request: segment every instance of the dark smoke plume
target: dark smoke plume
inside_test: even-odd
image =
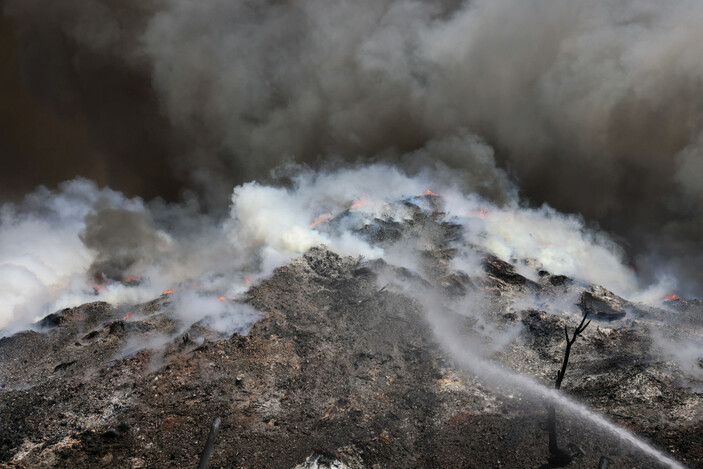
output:
[[[142,260],[152,258],[167,241],[159,235],[154,223],[149,217],[147,211],[137,211],[114,207],[106,200],[100,200],[89,214],[85,218],[85,229],[78,235],[86,247],[95,251],[97,255],[90,268],[90,272],[98,280],[104,280],[123,281],[125,272]]]
[[[6,0],[4,12],[14,26],[14,40],[3,36],[4,59],[12,48],[25,101],[16,113],[50,112],[53,120],[22,130],[28,134],[71,122],[69,130],[85,137],[74,145],[85,157],[103,162],[87,164],[78,155],[64,164],[116,188],[150,197],[158,193],[172,198],[187,184],[214,202],[235,183],[267,175],[271,168],[289,159],[314,165],[331,157],[349,161],[379,157],[402,162],[401,155],[419,152],[471,173],[476,169],[477,152],[437,151],[474,134],[496,150],[485,153],[480,168],[483,195],[507,200],[503,169],[517,180],[520,192],[533,204],[548,203],[561,211],[577,213],[619,235],[645,280],[667,271],[678,275],[682,294],[699,295],[701,278],[694,266],[703,260],[703,155],[703,97],[700,93],[703,67],[701,55],[703,4],[693,0],[597,0],[585,2],[497,0],[465,1],[360,0],[244,1],[207,0],[141,1],[79,0],[46,3],[35,0]],[[55,163],[61,152],[41,160],[53,176],[67,169]],[[2,155],[30,151],[17,144]]]

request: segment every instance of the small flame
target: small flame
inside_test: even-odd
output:
[[[141,277],[133,277],[129,276],[131,277],[127,277],[126,280],[127,283],[132,282],[137,282],[141,281]]]
[[[487,215],[487,213],[485,209],[481,208],[478,211],[478,216],[481,218],[485,218]]]
[[[669,301],[674,300],[679,298],[677,294],[671,293],[665,297],[664,301]]]
[[[245,281],[241,282],[241,286],[247,286],[250,282],[251,281],[247,278],[244,278],[244,280]]]
[[[310,227],[313,227],[321,223],[330,219],[332,215],[330,214],[320,214],[311,224],[310,222]]]
[[[428,196],[433,196],[437,197],[438,195],[430,190],[428,188],[423,194],[423,195]]]
[[[126,320],[130,318],[131,314],[130,312],[127,312],[124,317],[123,320]]]
[[[368,204],[368,203],[364,197],[362,197],[351,205],[350,209],[355,209]]]
[[[93,284],[92,288],[93,288],[95,296],[96,295],[100,295],[104,289],[104,284],[99,284],[95,283],[97,284]]]
[[[220,298],[219,296],[219,301],[222,302],[226,301],[225,300],[225,297],[221,296]]]
[[[174,291],[171,289],[169,289],[167,290],[163,292],[162,291],[162,295],[167,295],[172,293]]]

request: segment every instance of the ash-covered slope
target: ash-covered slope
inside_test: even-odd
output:
[[[23,332],[0,340],[0,460],[5,467],[195,467],[212,422],[218,416],[223,422],[209,467],[285,468],[302,467],[394,468],[411,467],[541,467],[548,459],[545,408],[537,385],[500,379],[511,368],[551,387],[563,353],[565,325],[573,330],[582,308],[589,310],[594,322],[576,343],[563,390],[691,467],[703,467],[702,397],[690,375],[658,349],[649,330],[654,326],[667,334],[686,334],[701,317],[699,305],[680,299],[680,324],[668,320],[675,312],[637,306],[604,290],[545,272],[532,281],[515,271],[520,268],[483,252],[485,275],[471,275],[451,269],[459,236],[456,226],[442,221],[435,209],[417,208],[401,225],[387,220],[364,225],[362,234],[379,246],[405,242],[420,254],[417,269],[337,255],[324,248],[313,248],[249,290],[245,300],[263,314],[246,336],[222,334],[198,322],[184,333],[172,311],[169,295],[133,308],[125,320],[125,309],[95,302],[46,317],[41,330]],[[667,467],[661,462],[589,419],[563,407],[557,411],[560,442],[577,455],[571,467],[596,467],[603,456],[615,467]],[[453,324],[452,339],[482,366],[465,366],[472,358],[457,355],[438,325]],[[464,312],[480,303],[479,315]],[[329,221],[330,231],[343,216]]]

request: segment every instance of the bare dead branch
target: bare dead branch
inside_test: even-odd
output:
[[[556,428],[556,416],[554,404],[550,404],[547,409],[547,421],[550,457],[549,461],[551,467],[561,467],[570,463],[573,457],[569,452],[558,446]],[[578,337],[587,328],[591,321],[586,322],[588,312],[585,312],[580,323],[575,329],[572,336],[569,336],[568,328],[565,324],[564,329],[566,343],[566,347],[561,369],[557,372],[557,376],[555,384],[555,389],[560,389],[565,375],[569,360],[571,349]]]

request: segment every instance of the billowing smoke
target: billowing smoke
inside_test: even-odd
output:
[[[93,258],[91,250],[80,241],[79,234],[84,226],[84,218],[90,211],[94,201],[100,199],[131,211],[139,210],[142,206],[141,201],[130,201],[114,191],[98,189],[94,184],[84,180],[76,180],[62,185],[60,191],[52,192],[42,188],[28,196],[20,205],[5,204],[0,211],[0,268],[3,280],[0,289],[2,304],[0,311],[0,327],[26,323],[38,319],[52,311],[44,307],[48,302],[53,307],[70,306],[81,299],[73,297],[73,291],[90,288],[85,279]]]
[[[231,257],[236,259],[212,218],[197,213],[192,204],[170,205],[157,201],[148,204],[138,198],[130,199],[110,189],[100,189],[90,181],[79,179],[61,184],[57,191],[40,188],[26,197],[22,203],[3,205],[0,209],[0,265],[3,281],[0,291],[0,328],[6,328],[11,332],[59,309],[97,300],[129,305],[150,300],[181,282],[189,281],[200,275],[206,276],[214,272],[227,272],[242,265],[232,265]],[[192,314],[203,317],[213,310],[206,302]],[[219,288],[215,281],[209,281],[205,288]],[[223,311],[229,309],[223,305],[216,310]]]
[[[135,269],[136,265],[144,260],[150,261],[162,251],[161,246],[170,244],[168,237],[158,232],[146,212],[136,211],[113,207],[109,202],[103,199],[94,206],[94,210],[86,215],[84,221],[87,227],[78,235],[85,246],[98,253],[90,268],[91,272],[96,279],[122,280],[125,272]]]
[[[535,203],[545,201],[563,211],[580,213],[625,237],[645,277],[667,265],[696,278],[694,267],[686,268],[685,253],[700,253],[700,239],[700,139],[703,102],[697,94],[703,62],[696,50],[702,39],[699,26],[703,9],[697,2],[587,2],[578,6],[552,0],[528,3],[511,0],[468,2],[424,2],[402,1],[370,2],[174,2],[153,17],[144,34],[144,50],[153,65],[153,80],[174,123],[226,148],[254,175],[287,157],[311,161],[331,154],[349,158],[415,150],[430,141],[454,136],[466,128],[480,135],[497,149],[498,163],[518,177],[521,190]],[[432,155],[454,166],[472,168],[472,164],[455,152]],[[698,277],[684,290],[697,293]]]
[[[520,192],[537,207],[545,202],[563,212],[578,213],[616,234],[644,278],[651,280],[664,270],[679,277],[681,293],[698,296],[701,277],[694,266],[700,262],[703,242],[701,223],[703,99],[699,93],[703,64],[699,50],[703,5],[693,0],[580,2],[499,0],[455,1],[384,0],[340,1],[136,1],[78,0],[50,3],[25,0],[5,0],[4,12],[13,24],[16,54],[8,70],[18,70],[21,91],[31,97],[17,104],[18,114],[33,106],[75,122],[63,131],[89,137],[74,159],[26,143],[43,138],[26,128],[2,158],[14,161],[30,152],[47,169],[49,182],[72,177],[53,158],[71,161],[79,172],[130,194],[175,196],[186,180],[210,204],[221,206],[233,184],[268,175],[269,169],[287,160],[314,164],[331,159],[397,158],[417,150],[485,180],[482,195],[504,203],[506,187],[500,174],[479,166],[461,148],[468,133],[487,143],[484,155],[517,180]],[[44,121],[33,128],[51,138],[58,130]],[[428,142],[455,142],[440,150]],[[7,182],[25,187],[39,176],[26,181]]]
[[[659,291],[645,299],[634,272],[623,263],[623,252],[612,240],[585,227],[582,218],[563,215],[546,206],[539,209],[520,207],[516,199],[497,205],[478,194],[467,182],[472,179],[440,164],[409,175],[394,165],[377,163],[359,167],[314,170],[291,166],[286,170],[287,188],[253,182],[234,187],[229,216],[218,219],[198,213],[196,204],[171,205],[128,198],[82,179],[66,183],[56,192],[41,188],[20,204],[8,204],[2,207],[0,266],[7,280],[0,291],[0,327],[15,329],[60,308],[97,300],[129,305],[153,298],[168,290],[177,303],[176,312],[189,324],[205,318],[221,325],[228,312],[245,322],[230,321],[225,330],[241,330],[251,318],[249,312],[231,306],[251,284],[310,248],[324,244],[341,254],[379,259],[417,271],[421,262],[416,257],[434,241],[413,235],[398,245],[372,245],[363,233],[377,218],[393,224],[411,219],[414,214],[402,200],[425,208],[436,196],[421,196],[429,191],[439,192],[445,219],[462,227],[463,234],[453,268],[474,276],[481,276],[481,253],[492,253],[506,259],[530,259],[524,273],[534,276],[539,268],[574,277],[586,282],[601,284],[624,296],[659,302],[666,292]]]

